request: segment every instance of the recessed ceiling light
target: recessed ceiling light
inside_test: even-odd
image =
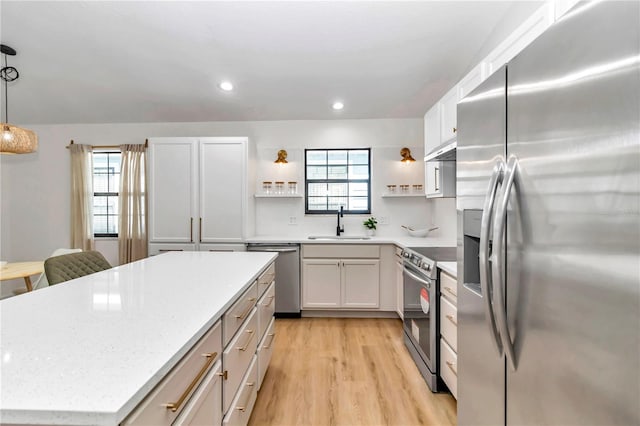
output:
[[[224,91],[232,91],[234,86],[233,85],[231,82],[227,81],[224,81],[219,84],[220,89],[221,89]]]
[[[335,110],[342,110],[344,108],[344,104],[343,103],[338,101],[333,103],[332,108]]]

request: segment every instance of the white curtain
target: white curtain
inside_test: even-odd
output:
[[[146,148],[144,144],[120,145],[122,154],[119,196],[119,225],[118,229],[119,251],[119,259],[120,265],[147,257],[147,204],[145,176],[146,172]]]
[[[69,147],[71,155],[71,247],[81,249],[86,251],[94,249],[93,227],[93,166],[92,147],[88,145],[78,144],[71,144]]]

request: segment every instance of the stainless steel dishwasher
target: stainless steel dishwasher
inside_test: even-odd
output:
[[[280,244],[264,243],[249,243],[246,250],[251,251],[277,252],[278,256],[275,263],[276,274],[275,293],[276,291],[275,314],[276,317],[300,317],[300,261],[299,254],[300,248],[299,244],[285,243]]]

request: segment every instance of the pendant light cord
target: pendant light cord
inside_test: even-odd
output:
[[[8,124],[8,92],[7,79],[3,75],[5,94],[5,123]],[[7,64],[7,58],[5,53],[4,58],[4,68],[6,69],[8,65]]]

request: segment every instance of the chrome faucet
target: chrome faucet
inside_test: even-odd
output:
[[[340,206],[340,210],[337,213],[337,227],[336,236],[340,236],[344,231],[344,225],[341,225],[340,220],[341,217],[343,217],[343,206]]]

